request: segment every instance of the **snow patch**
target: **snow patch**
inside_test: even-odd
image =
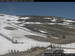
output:
[[[42,33],[48,33],[46,31],[40,30],[38,30]]]
[[[64,53],[75,53],[75,49],[64,49]]]
[[[22,17],[19,19],[30,19],[30,17]]]

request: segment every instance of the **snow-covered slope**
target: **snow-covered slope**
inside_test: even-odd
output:
[[[1,35],[0,38],[0,55],[7,53],[12,50],[13,50],[26,51],[27,50],[34,47],[45,47],[49,45],[49,43],[43,42],[39,42],[26,38],[24,38],[20,39],[24,41],[24,44],[14,44],[9,41],[3,37]]]
[[[28,34],[32,35],[37,35],[39,34],[34,34],[30,32],[26,31],[24,31],[20,29],[16,28],[19,30],[12,30],[14,31],[4,29],[4,27],[9,26],[11,27],[11,25],[7,24],[6,21],[7,19],[11,19],[9,20],[14,19],[17,17],[12,18],[12,16],[6,15],[4,15],[3,20],[0,18],[0,22],[1,20],[0,25],[0,33],[1,33],[0,36],[0,55],[3,54],[7,53],[11,50],[14,50],[25,51],[31,48],[36,47],[45,47],[49,45],[51,43],[47,42],[42,42],[33,40],[28,38],[23,35],[27,35],[25,34],[30,35]],[[15,44],[10,41],[3,36],[1,34],[2,34],[10,38],[10,39],[14,39],[13,38],[24,43],[25,44]]]
[[[24,35],[32,35],[44,37],[45,36],[46,37],[44,33],[48,33],[46,31],[40,30],[39,30],[41,33],[36,32],[32,31],[28,30],[30,29],[24,28],[24,29],[20,27],[17,25],[15,27],[15,24],[19,23],[29,24],[33,23],[31,24],[46,24],[44,23],[45,21],[42,23],[41,22],[40,20],[38,23],[36,22],[27,22],[25,21],[24,23],[24,20],[29,20],[31,17],[32,16],[28,17],[29,16],[23,17],[10,15],[0,14],[0,55],[3,54],[7,53],[11,50],[14,50],[25,51],[31,48],[39,46],[37,47],[46,47],[50,45],[50,42],[43,42],[34,40],[27,37]],[[74,24],[75,21],[71,20],[68,20],[64,19],[60,20],[54,17],[53,18],[49,18],[47,19],[46,17],[46,20],[49,20],[49,22],[46,21],[47,23],[52,25],[56,24],[60,24],[61,22],[61,25],[71,25],[69,24],[73,22]],[[20,42],[23,42],[23,44],[16,44],[12,43],[12,41],[10,41],[3,36],[4,34],[6,36],[12,40],[14,40],[12,39],[16,40]],[[75,47],[75,43],[73,44],[62,45],[63,48],[64,46],[67,47],[71,47],[71,48]],[[6,26],[16,28],[16,30],[8,30],[4,28],[6,27],[8,27]],[[20,19],[22,22],[18,21],[16,21]],[[67,52],[66,49],[65,52]],[[22,24],[19,25],[21,26]],[[75,51],[73,51],[74,52],[75,54]],[[1,35],[2,33],[3,35]]]

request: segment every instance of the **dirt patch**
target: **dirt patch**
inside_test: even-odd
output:
[[[8,26],[7,26],[5,27],[4,28],[4,29],[9,30],[18,30],[16,28]]]
[[[72,38],[67,38],[70,36],[68,36],[65,38],[59,38],[58,36],[58,39],[53,36],[43,37],[32,35],[24,35],[27,37],[34,40],[44,42],[48,42],[58,44],[68,44],[74,42],[75,42],[75,40],[72,36]]]

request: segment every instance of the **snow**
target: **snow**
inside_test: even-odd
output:
[[[31,48],[36,47],[46,47],[51,44],[48,42],[42,42],[38,41],[28,38],[25,36],[23,35],[40,35],[38,34],[35,33],[35,34],[32,32],[26,31],[28,30],[25,31],[21,29],[16,28],[18,29],[16,30],[11,30],[13,31],[4,29],[4,27],[8,26],[12,26],[8,24],[4,21],[6,20],[0,20],[1,21],[0,24],[0,33],[1,33],[8,37],[12,39],[13,38],[19,40],[17,41],[25,42],[22,44],[15,44],[13,43],[7,39],[0,35],[0,55],[6,54],[7,53],[11,50],[14,50],[25,51]],[[14,25],[13,27],[15,27]],[[41,36],[42,36],[42,35],[41,34]]]
[[[11,46],[10,44],[11,44],[8,40],[1,36],[0,37],[0,55],[3,54],[7,53]]]
[[[38,42],[27,38],[23,38],[24,42],[24,44],[14,44],[10,42],[6,39],[4,37],[0,36],[0,55],[3,54],[8,53],[10,49],[11,50],[14,50],[25,51],[33,47],[38,47],[36,46],[41,47],[45,47],[49,45],[49,43],[43,42]]]
[[[42,24],[44,23],[36,22],[26,22],[23,24]]]
[[[45,17],[47,18],[43,18],[46,19],[53,19],[51,18]]]
[[[74,53],[75,55],[75,49],[64,49],[64,53]]]
[[[50,38],[59,39],[58,37],[57,37],[52,37]]]
[[[71,23],[67,22],[63,22],[63,25],[69,25]]]
[[[30,39],[24,36],[24,35],[28,34],[26,35],[31,34],[32,36],[32,33],[26,32],[24,32],[20,29],[19,29],[15,31],[11,31],[3,29],[1,29],[0,32],[6,35],[6,36],[13,37],[19,41],[24,42],[24,44],[14,44],[12,43],[8,40],[1,36],[0,37],[0,46],[1,44],[0,49],[0,55],[3,54],[7,53],[9,49],[10,51],[11,49],[14,50],[25,51],[31,48],[39,46],[37,47],[45,47],[49,45],[51,43],[47,42],[42,42],[36,41],[32,39]],[[33,35],[34,35],[34,34],[33,33]]]
[[[75,53],[75,43],[72,43],[68,44],[61,44],[60,46],[65,48],[64,51],[64,53]],[[67,48],[67,49],[66,50],[66,48]]]
[[[0,19],[6,19],[7,21],[7,19],[11,20],[15,20],[19,18],[18,16],[9,15],[1,14],[0,15]],[[2,15],[4,16],[1,16]]]
[[[15,44],[10,41],[6,39],[0,35],[0,55],[7,53],[11,50],[14,50],[25,51],[31,48],[39,46],[37,47],[46,47],[50,45],[50,42],[42,42],[38,41],[28,38],[25,36],[23,35],[32,35],[45,36],[41,34],[39,34],[34,32],[34,33],[29,31],[26,29],[24,30],[26,31],[24,31],[20,29],[14,30],[13,31],[7,30],[2,28],[6,26],[10,26],[12,25],[8,25],[5,21],[6,21],[6,19],[14,20],[19,18],[17,16],[5,15],[4,16],[0,16],[0,33],[5,34],[3,35],[10,37],[11,38],[15,37],[13,38],[16,39],[19,41],[23,41],[25,43],[23,44]],[[74,48],[75,48],[75,43],[70,43],[72,44],[62,44],[61,47]],[[67,53],[75,53],[75,49],[64,49],[64,52]],[[30,22],[32,23],[28,22],[26,23],[28,24],[32,24],[30,23],[35,24],[42,24],[39,22]],[[55,19],[51,20],[54,22],[57,20]],[[40,32],[45,33],[45,31],[41,31],[40,29]],[[28,19],[28,17],[25,17],[25,19]],[[56,39],[59,39],[55,37],[53,37]],[[50,24],[54,24],[56,23],[52,23]],[[66,21],[69,22],[70,22],[70,21]],[[66,24],[65,22],[64,24]],[[15,27],[14,25],[13,27]],[[4,21],[4,19],[5,19],[5,20]],[[71,22],[72,22],[73,21],[71,21]],[[18,28],[19,28],[19,27],[18,26]]]
[[[38,30],[42,33],[48,33],[46,31],[40,30]]]
[[[55,22],[56,22],[57,19],[54,18],[50,21]]]
[[[30,19],[30,17],[22,17],[19,19]]]
[[[75,22],[75,21],[71,20],[63,20],[66,22]]]
[[[69,43],[71,44],[66,44],[60,46],[71,48],[75,48],[75,43]]]

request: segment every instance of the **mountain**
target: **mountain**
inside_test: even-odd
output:
[[[74,43],[75,45],[75,37],[74,39],[75,35],[75,20],[71,19],[63,18],[65,17],[51,16],[16,16],[12,15],[0,14],[0,37],[1,35],[0,40],[1,40],[0,43],[1,47],[0,54],[4,54],[11,50],[27,51],[29,49],[36,47],[46,47],[50,45],[51,44],[56,44],[57,46],[61,45],[62,48],[63,46],[66,47],[74,48],[75,47]],[[2,44],[3,42],[3,46]]]

